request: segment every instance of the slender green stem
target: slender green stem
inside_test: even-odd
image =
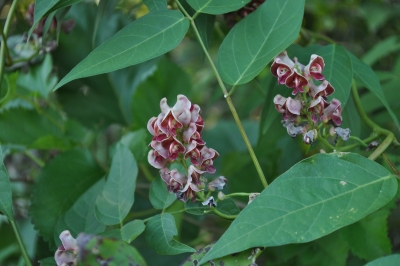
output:
[[[150,171],[147,166],[147,164],[141,163],[139,163],[139,166],[140,170],[141,170],[148,181],[153,182],[154,180],[154,179]]]
[[[10,55],[9,50],[7,45],[4,45],[5,49],[5,55],[8,61],[7,63],[6,61],[6,65],[11,65],[13,64],[12,59]],[[0,32],[2,39],[2,43],[7,44],[7,40],[5,35],[4,34],[3,29],[4,28],[0,27]]]
[[[394,136],[393,134],[389,134],[385,139],[374,151],[367,159],[374,160],[382,154],[390,145],[393,142]]]
[[[237,86],[235,85],[233,85],[230,90],[228,94],[229,97],[233,94]]]
[[[22,240],[18,229],[14,221],[10,220],[10,223],[14,232],[16,236],[19,247],[20,247],[21,253],[25,261],[25,264],[29,266],[32,266],[30,259],[25,248],[25,246]]]
[[[326,139],[319,135],[318,135],[317,139],[327,147],[332,150],[336,150],[342,152],[348,151],[360,146],[361,144],[360,142],[353,144],[341,147],[335,147],[330,144]],[[378,138],[379,137],[377,134],[373,134],[373,135],[363,140],[360,140],[364,143],[368,143]]]
[[[4,39],[7,39],[9,28],[11,24],[13,14],[14,14],[18,1],[19,0],[14,0],[11,5],[5,24],[2,36],[3,34]],[[2,80],[4,72],[5,62],[5,55],[7,43],[6,41],[4,42],[3,40],[0,50],[0,85],[2,84]],[[0,87],[0,94],[1,92],[1,85]]]
[[[212,59],[204,43],[201,38],[200,34],[194,21],[189,15],[183,7],[178,0],[176,2],[177,4],[185,15],[188,18],[201,46],[210,64],[220,86],[222,90],[231,112],[249,152],[257,171],[260,179],[265,189],[268,185],[266,179],[256,156],[249,140],[245,132],[239,117],[237,113],[235,108],[226,88]]]
[[[27,150],[24,152],[26,156],[27,156],[32,160],[38,165],[41,167],[44,167],[45,166],[45,162],[42,160],[38,158],[34,155],[28,150]]]
[[[360,143],[362,146],[366,147],[369,145],[367,144],[359,138],[354,136],[350,136],[350,139],[352,139]]]
[[[224,199],[232,197],[241,196],[249,197],[252,193],[232,193],[230,194],[224,195]]]
[[[227,215],[221,212],[217,209],[213,207],[211,209],[214,213],[223,218],[230,220],[234,220],[237,216],[238,215]]]

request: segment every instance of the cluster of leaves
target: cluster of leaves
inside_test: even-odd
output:
[[[400,73],[400,39],[395,35],[400,7],[391,8],[383,3],[357,5],[353,0],[344,11],[341,3],[322,5],[317,1],[268,0],[264,1],[236,0],[163,0],[101,1],[97,4],[71,0],[46,1],[36,0],[33,27],[20,27],[29,3],[11,3],[9,17],[16,16],[17,22],[8,34],[9,21],[4,30],[8,50],[1,46],[0,157],[5,164],[0,164],[0,246],[0,263],[15,265],[24,258],[26,264],[40,260],[41,265],[55,265],[54,252],[61,243],[59,234],[68,229],[78,240],[78,264],[124,265],[129,262],[135,265],[198,265],[212,261],[217,264],[234,265],[252,265],[256,263],[272,265],[355,265],[387,265],[399,263],[399,255],[384,256],[400,251],[396,227],[399,223],[398,184],[400,153],[387,147],[398,144],[400,108],[396,91]],[[228,178],[228,186],[215,207],[203,206],[200,201],[181,203],[167,189],[157,170],[149,169],[146,157],[151,136],[146,129],[147,121],[158,111],[161,97],[173,98],[182,93],[201,106],[207,127],[201,137],[221,154],[214,164],[218,174]],[[285,49],[303,63],[309,61],[311,54],[318,54],[325,59],[324,75],[336,90],[334,96],[342,102],[344,127],[349,127],[356,138],[346,143],[316,143],[309,149],[298,139],[289,138],[280,123],[280,115],[274,109],[273,96],[286,93],[270,73],[269,62]],[[74,29],[68,34],[60,32],[60,26],[37,39],[33,30],[41,22],[48,31],[53,18],[61,19],[75,21]],[[375,46],[365,45],[365,34],[355,35],[352,46],[343,41],[347,30],[358,24],[362,23],[373,36],[380,36]],[[339,27],[341,20],[336,15],[352,11],[358,13],[352,27]],[[230,30],[223,14],[246,13]],[[245,132],[259,162],[257,170],[242,138]],[[262,192],[248,205],[248,197],[231,199],[235,193],[248,195],[253,192]],[[58,40],[58,47],[50,53],[45,48],[48,40]],[[383,143],[375,150],[365,151],[365,146],[374,140]],[[238,106],[233,116],[242,119],[234,121],[228,107],[234,103]],[[315,32],[324,32],[342,44],[337,44],[328,37]],[[238,129],[234,122],[243,124],[244,131]],[[36,40],[31,46],[25,44],[27,40]],[[226,92],[226,83],[232,86],[230,92]],[[335,153],[318,153],[321,149]],[[333,29],[343,35],[333,35]],[[263,179],[260,170],[269,178]],[[361,60],[354,54],[363,54]],[[315,25],[308,21],[315,18]]]

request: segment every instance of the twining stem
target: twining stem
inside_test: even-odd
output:
[[[221,212],[217,209],[214,207],[211,208],[214,213],[223,218],[230,220],[234,220],[237,216],[238,215],[227,215]]]
[[[0,50],[0,94],[1,92],[1,87],[3,75],[4,74],[5,60],[6,47],[7,45],[6,41],[4,41],[4,39],[6,40],[8,35],[9,28],[11,24],[13,14],[14,14],[18,1],[19,0],[14,0],[11,5],[5,24],[3,32],[3,42],[2,42]]]
[[[228,104],[229,108],[238,127],[244,141],[247,147],[254,164],[258,173],[260,179],[265,189],[268,185],[266,179],[256,156],[248,138],[245,132],[239,117],[234,106],[229,94],[210,55],[203,41],[202,40],[199,32],[193,18],[189,15],[183,7],[178,0],[176,2],[179,7],[185,15],[188,18],[201,46],[210,64],[220,86],[223,92],[225,98]]]
[[[361,101],[358,93],[357,86],[355,80],[353,80],[352,87],[352,94],[355,105],[358,112],[361,118],[368,126],[372,128],[374,132],[375,132],[379,135],[386,135],[385,139],[375,150],[368,158],[372,160],[374,160],[382,154],[392,143],[396,145],[399,145],[392,132],[383,128],[382,128],[370,119],[362,107]]]
[[[13,220],[9,220],[13,230],[16,236],[17,240],[19,246],[23,257],[27,266],[32,266],[30,259],[25,248],[25,246],[20,236],[19,231],[14,221]]]
[[[37,164],[38,166],[43,167],[45,166],[45,162],[42,160],[38,158],[28,150],[26,150],[25,153],[26,157],[27,156]]]
[[[241,196],[249,197],[252,193],[233,193],[229,194],[224,195],[223,199],[224,197],[224,199],[232,197]]]
[[[398,179],[400,178],[400,172],[387,156],[385,153],[382,153],[382,155],[384,159],[388,165],[393,171],[396,174]]]

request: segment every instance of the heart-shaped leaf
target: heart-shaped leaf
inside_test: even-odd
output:
[[[260,247],[277,246],[292,243],[302,243],[311,241],[357,221],[386,204],[397,193],[397,181],[394,176],[382,166],[357,154],[345,153],[333,153],[331,154],[318,154],[304,160],[294,166],[278,178],[268,187],[250,204],[242,211],[222,237],[200,262],[200,264],[212,259],[221,257],[253,247]]]
[[[253,79],[271,60],[275,56],[285,49],[297,39],[299,33],[304,11],[304,0],[293,1],[291,0],[268,0],[255,11],[247,16],[234,27],[226,37],[220,47],[218,55],[218,70],[223,80],[229,84],[236,85],[245,83]]]
[[[136,180],[138,169],[136,162],[132,154],[127,147],[121,144],[117,144],[116,151],[113,157],[109,174],[102,192],[98,196],[96,202],[96,216],[103,224],[110,225],[119,224],[125,217],[128,213],[134,202],[134,193],[136,185]]]
[[[76,79],[114,71],[123,68],[146,61],[161,55],[173,49],[181,42],[187,31],[189,24],[188,20],[183,16],[181,12],[174,10],[153,11],[128,25],[98,47],[92,52],[74,68],[57,84],[56,89],[69,82]]]

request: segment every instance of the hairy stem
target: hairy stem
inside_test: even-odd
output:
[[[265,189],[268,185],[266,179],[256,156],[248,138],[245,132],[239,117],[234,106],[232,101],[219,73],[204,43],[202,40],[199,32],[193,18],[189,15],[183,7],[178,0],[176,2],[179,7],[185,15],[188,18],[201,46],[210,64],[220,86],[223,92],[225,98],[228,104],[229,108],[238,127],[240,132],[249,152],[258,173],[260,179]]]

